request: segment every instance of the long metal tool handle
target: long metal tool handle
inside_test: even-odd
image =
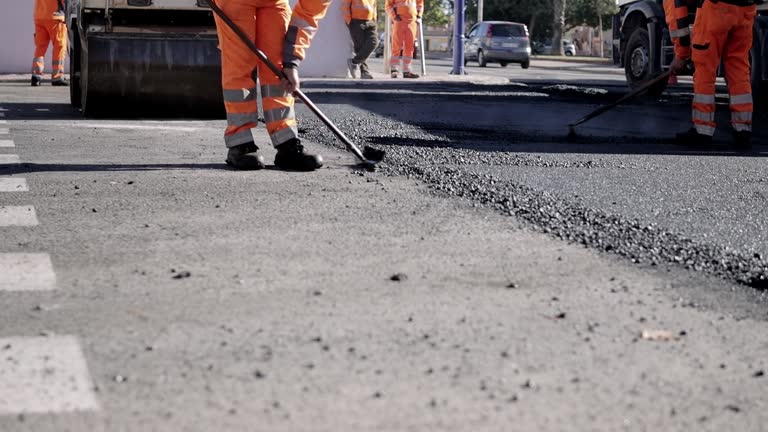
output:
[[[286,75],[264,54],[236,23],[235,23],[217,6],[214,0],[205,0],[214,13],[229,27],[230,27],[254,54],[278,77],[282,79],[287,79]],[[320,110],[302,91],[298,89],[294,91],[294,95],[302,101],[348,148],[355,156],[363,162],[368,162],[358,147],[346,137],[344,133],[335,126],[332,121],[325,116]]]
[[[652,80],[647,82],[639,87],[635,90],[627,94],[616,101],[599,108],[577,121],[568,125],[570,127],[574,127],[586,122],[612,109],[620,104],[645,92],[650,88],[658,83],[669,79],[671,72],[667,71]]]
[[[421,60],[421,72],[422,76],[426,76],[426,61],[425,54],[424,39],[422,19],[418,21],[419,45],[420,54]]]

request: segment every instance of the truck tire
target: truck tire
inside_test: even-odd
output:
[[[103,101],[99,100],[91,91],[89,94],[89,80],[92,79],[89,75],[88,52],[81,50],[80,59],[80,77],[79,81],[80,93],[80,108],[84,117],[98,117],[100,114],[104,116],[103,107],[104,109]]]
[[[627,82],[631,89],[635,89],[647,81],[654,78],[651,73],[650,42],[648,31],[644,28],[638,27],[632,33],[628,40],[624,63]],[[648,94],[654,96],[658,96],[662,94],[666,88],[668,83],[664,81],[648,89]]]
[[[78,109],[81,107],[81,103],[80,70],[80,62],[81,50],[79,38],[79,34],[77,29],[76,22],[73,22],[72,27],[72,52],[70,58],[70,64],[69,68],[70,78],[70,103],[72,107]]]

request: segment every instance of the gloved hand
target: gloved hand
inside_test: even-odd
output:
[[[402,20],[402,18],[398,15],[400,14],[396,14],[394,18],[394,21],[398,21],[398,22]]]
[[[298,67],[283,67],[283,72],[286,78],[281,78],[281,83],[283,87],[287,92],[292,93],[300,88],[300,80],[298,71]]]
[[[688,60],[676,56],[670,65],[670,70],[673,75],[678,75],[685,71],[687,66]]]
[[[422,17],[420,16],[422,15],[417,15],[416,20],[417,22],[421,22]]]

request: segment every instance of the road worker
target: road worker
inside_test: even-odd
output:
[[[367,64],[367,60],[370,55],[375,49],[378,41],[376,20],[377,18],[377,11],[376,0],[342,0],[342,10],[345,21],[349,29],[353,44],[354,54],[353,58],[348,59],[348,66],[350,74],[353,78],[357,78],[358,72],[361,79],[373,79]]]
[[[227,125],[224,135],[225,144],[229,148],[226,163],[238,170],[255,170],[265,168],[264,160],[254,142],[251,129],[257,126],[258,120],[257,90],[253,71],[257,68],[264,118],[271,141],[277,151],[274,162],[277,167],[284,170],[301,171],[311,171],[320,168],[323,163],[322,157],[305,151],[299,139],[295,117],[293,92],[299,88],[299,66],[312,39],[317,30],[318,22],[325,14],[331,0],[298,0],[292,14],[288,0],[217,0],[217,4],[228,17],[243,30],[259,49],[283,71],[287,78],[282,80],[273,74],[226,24],[217,17],[216,22],[222,58],[222,82],[225,107],[227,114]]]
[[[49,44],[53,43],[52,60],[52,86],[68,86],[64,78],[64,64],[67,51],[67,30],[65,20],[64,0],[35,0],[34,19],[35,33],[34,31],[35,50],[32,68],[31,86],[40,86],[43,78],[44,70],[44,60]]]
[[[723,62],[730,95],[731,123],[736,146],[743,149],[751,146],[753,102],[751,93],[749,52],[753,41],[753,25],[756,14],[755,0],[698,0],[692,35],[689,31],[688,8],[690,3],[685,0],[664,0],[666,17],[675,46],[675,59],[671,65],[671,70],[675,75],[681,72],[689,58],[694,62],[694,96],[692,110],[693,127],[688,131],[677,135],[677,142],[688,145],[710,145],[715,131],[715,85],[719,64]]]
[[[423,11],[423,0],[386,0],[385,8],[390,17],[393,21],[392,47],[390,63],[391,77],[397,79],[401,61],[402,61],[403,78],[419,78],[419,75],[412,73],[411,68],[414,56],[415,48],[415,41],[418,29],[418,22],[420,22]]]

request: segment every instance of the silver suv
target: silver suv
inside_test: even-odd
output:
[[[506,67],[509,63],[520,63],[523,69],[527,69],[530,65],[531,46],[527,27],[523,24],[511,22],[493,21],[484,21],[474,25],[466,36],[465,43],[465,65],[469,60],[477,61],[480,67],[484,67],[490,62],[498,62],[502,67]]]

